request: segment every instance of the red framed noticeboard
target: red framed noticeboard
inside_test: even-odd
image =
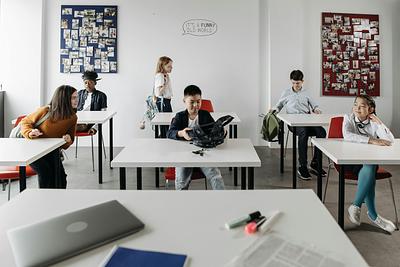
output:
[[[321,38],[322,48],[322,95],[331,96],[353,96],[361,94],[367,94],[373,96],[380,96],[380,64],[379,51],[380,47],[379,42],[379,15],[336,13],[328,13],[324,12],[322,15]]]

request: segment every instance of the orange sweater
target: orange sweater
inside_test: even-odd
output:
[[[67,119],[56,121],[54,122],[49,119],[47,119],[40,125],[36,128],[43,133],[39,138],[60,138],[64,135],[69,134],[71,137],[71,142],[67,143],[62,146],[63,149],[67,149],[74,141],[75,131],[76,131],[77,115],[75,114]],[[34,124],[42,118],[48,112],[49,108],[48,106],[40,108],[35,112],[27,116],[21,120],[21,132],[24,137],[30,139],[29,134],[33,129]]]

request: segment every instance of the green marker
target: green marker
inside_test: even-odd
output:
[[[240,218],[239,218],[227,223],[225,223],[225,228],[229,230],[230,229],[246,224],[246,223],[258,218],[262,215],[261,214],[259,211],[256,211]]]

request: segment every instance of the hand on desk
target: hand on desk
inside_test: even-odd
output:
[[[29,133],[29,137],[33,139],[34,138],[36,138],[42,135],[43,134],[40,130],[36,129],[34,129],[30,132]]]
[[[370,138],[368,142],[370,144],[372,144],[382,146],[391,146],[391,142],[387,140],[381,139]]]
[[[68,143],[71,143],[72,141],[71,136],[68,134],[67,134],[63,136],[64,141]]]
[[[183,138],[188,141],[192,140],[192,139],[188,134],[187,132],[193,130],[190,128],[186,128],[180,131],[178,131],[178,136]]]

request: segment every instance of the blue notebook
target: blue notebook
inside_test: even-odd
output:
[[[187,259],[186,255],[161,252],[149,251],[133,249],[121,247],[115,247],[105,261],[103,265],[105,267],[122,267],[129,266],[152,267],[157,267],[161,266],[166,267],[184,267]]]

